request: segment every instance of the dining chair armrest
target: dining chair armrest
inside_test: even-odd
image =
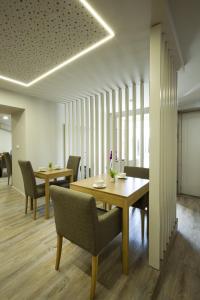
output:
[[[98,216],[99,225],[100,237],[99,235],[100,241],[100,247],[102,248],[111,241],[121,232],[122,226],[122,213],[120,208],[115,208],[111,210],[102,215]]]

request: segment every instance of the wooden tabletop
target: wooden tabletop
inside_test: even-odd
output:
[[[117,178],[115,183],[111,182],[111,177],[108,175],[98,175],[100,176],[96,176],[82,180],[75,182],[74,182],[69,185],[73,188],[74,187],[80,187],[88,189],[102,191],[102,192],[122,197],[130,197],[137,191],[144,188],[145,186],[148,190],[149,185],[149,181],[150,180],[131,177],[126,177],[126,179],[121,179]],[[102,179],[103,179],[106,185],[106,187],[102,189],[98,189],[93,187],[93,185],[96,181]]]
[[[71,175],[73,175],[73,170],[71,169],[64,168],[60,169],[53,169],[49,170],[49,169],[45,171],[35,171],[34,173],[35,177],[44,179],[47,178],[54,178],[66,176]]]

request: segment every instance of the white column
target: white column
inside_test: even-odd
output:
[[[150,189],[149,212],[149,264],[158,270],[160,267],[160,200],[160,192],[159,188],[160,184],[160,104],[160,90],[161,66],[160,62],[161,42],[161,30],[160,26],[156,26],[151,28],[150,53],[150,130],[151,134],[150,143]]]
[[[90,164],[91,172],[91,176],[94,176],[94,100],[93,96],[90,96]]]

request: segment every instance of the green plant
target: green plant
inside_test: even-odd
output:
[[[113,170],[115,169],[110,168],[109,173],[109,175],[113,178],[117,175],[117,171]]]
[[[50,170],[52,167],[52,162],[49,162],[48,166]]]

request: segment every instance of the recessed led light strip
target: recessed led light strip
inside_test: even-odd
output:
[[[69,59],[58,65],[52,69],[45,73],[28,83],[27,83],[20,81],[4,76],[0,75],[0,79],[19,85],[26,87],[29,87],[33,85],[39,81],[43,79],[60,69],[74,61],[80,57],[84,55],[98,47],[105,43],[109,40],[115,36],[114,32],[102,18],[92,7],[86,0],[79,0],[79,1],[90,13],[98,22],[108,33],[109,35],[106,37],[87,48],[75,55]]]

